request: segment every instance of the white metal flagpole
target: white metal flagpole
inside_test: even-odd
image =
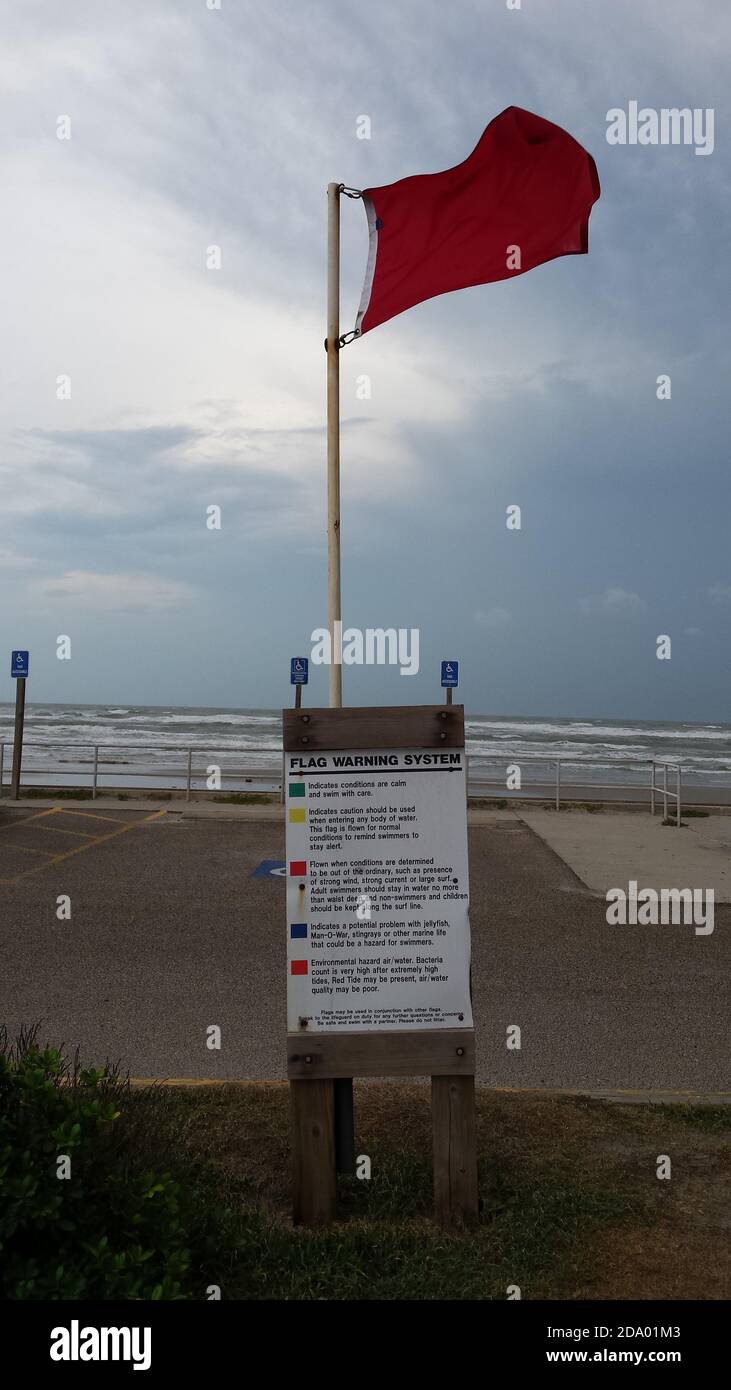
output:
[[[340,264],[340,184],[332,182],[328,184],[327,359],[327,485],[328,507],[328,620],[330,639],[329,703],[331,707],[342,707],[341,622],[340,500],[339,335]]]
[[[330,182],[327,189],[328,209],[327,332],[327,482],[328,508],[328,621],[330,642],[329,706],[342,707],[342,689],[341,638],[342,632],[340,534],[340,412],[339,408],[340,264],[340,206],[341,184]],[[355,1166],[354,1141],[353,1094],[352,1078],[336,1078],[333,1083],[333,1111],[336,1166],[338,1172],[353,1172]]]

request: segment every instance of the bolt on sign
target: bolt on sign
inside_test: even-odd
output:
[[[288,1032],[472,1027],[469,981],[470,954],[465,749],[369,749],[286,753],[286,809],[288,976]]]

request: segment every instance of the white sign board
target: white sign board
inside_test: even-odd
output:
[[[448,749],[285,754],[288,975],[288,1032],[385,1031],[472,1027],[469,979],[470,953],[465,751]]]

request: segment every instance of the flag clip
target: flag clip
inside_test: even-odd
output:
[[[357,337],[361,336],[359,329],[355,329],[343,335],[341,335],[338,341],[339,347],[341,347],[351,342]]]
[[[362,191],[342,184],[339,184],[339,191],[349,198],[357,199],[362,197]]]

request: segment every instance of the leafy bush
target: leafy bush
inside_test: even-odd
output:
[[[130,1085],[111,1068],[92,1070],[69,1064],[57,1049],[39,1047],[34,1028],[9,1049],[5,1032],[0,1032],[0,1299],[176,1299],[190,1297],[194,1281],[197,1295],[205,1298],[198,1278],[192,1279],[193,1254],[188,1237],[192,1226],[198,1245],[205,1244],[214,1217],[175,1175],[150,1170],[144,1146],[131,1152],[123,1112],[130,1102]],[[70,1177],[57,1176],[61,1154],[70,1158]]]

